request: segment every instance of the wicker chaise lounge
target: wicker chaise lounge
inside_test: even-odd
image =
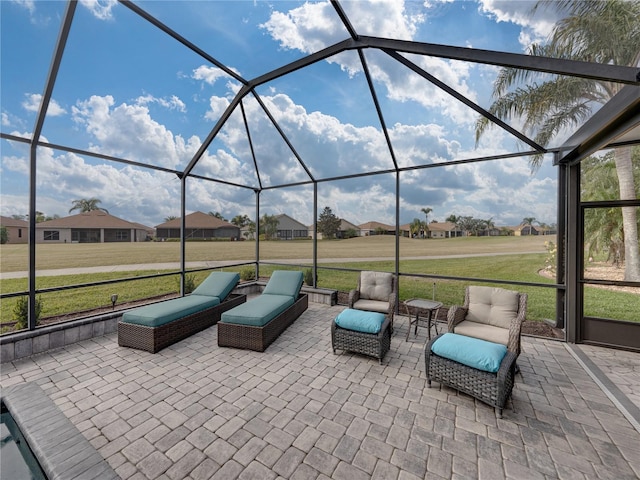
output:
[[[303,272],[295,271],[274,271],[261,295],[223,313],[218,325],[218,345],[222,347],[230,347],[246,349],[262,352],[308,308],[308,298],[306,294],[300,294],[303,280]]]
[[[212,272],[190,295],[133,309],[124,313],[118,324],[118,345],[126,347],[130,347],[155,353],[164,348],[188,337],[217,323],[222,313],[246,301],[246,295],[231,293],[239,281],[239,274],[230,272]]]

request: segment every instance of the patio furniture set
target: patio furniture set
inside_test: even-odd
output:
[[[238,273],[213,272],[191,295],[134,309],[124,313],[118,325],[118,344],[154,353],[214,324],[218,324],[218,345],[262,352],[308,308],[308,296],[300,292],[304,275],[298,271],[275,271],[260,295],[247,301],[246,295],[232,294],[239,281]],[[470,285],[466,290],[464,305],[450,307],[447,317],[447,333],[438,334],[435,320],[442,303],[420,299],[412,299],[405,302],[408,315],[412,307],[416,317],[411,316],[406,341],[413,325],[417,334],[421,311],[427,314],[428,341],[425,347],[425,367],[429,388],[432,380],[468,394],[494,407],[500,418],[513,389],[517,358],[520,353],[520,334],[526,311],[527,295],[505,289]],[[332,349],[353,352],[377,358],[381,364],[390,347],[397,296],[395,276],[391,273],[363,271],[359,278],[357,288],[350,292],[348,307],[338,314],[331,325]],[[429,328],[436,326],[436,335],[432,340]]]
[[[411,306],[415,311],[415,319],[410,314],[406,342],[413,325],[417,334],[421,311],[427,314],[428,341],[425,347],[425,370],[430,388],[432,380],[470,395],[494,407],[499,418],[513,389],[517,368],[516,361],[520,351],[520,334],[526,311],[527,295],[505,289],[480,286],[466,287],[464,305],[450,307],[447,317],[447,333],[437,334],[436,313],[443,303],[421,299],[412,299],[405,302],[408,314]],[[396,295],[393,275],[374,272],[362,272],[356,290],[351,291],[349,297],[349,307],[338,315],[331,326],[333,352],[339,349],[376,357],[380,363],[390,348]],[[432,339],[430,331],[432,324],[436,330],[436,337]]]

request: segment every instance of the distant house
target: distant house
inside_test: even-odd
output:
[[[8,236],[7,244],[21,244],[28,243],[28,236],[29,222],[23,220],[11,218],[11,217],[0,216],[0,227],[6,228]]]
[[[400,232],[401,236],[411,238],[411,229],[412,223],[408,223],[406,224],[400,225]],[[418,232],[414,233],[414,238],[428,238],[430,233],[430,227],[428,227],[426,231],[421,227]]]
[[[515,227],[510,227],[514,232],[514,236],[519,236],[538,235],[539,233],[538,229],[534,226],[530,224],[522,224]]]
[[[308,227],[289,216],[285,214],[275,215],[278,221],[277,238],[282,240],[305,239],[309,237],[309,231]]]
[[[395,227],[378,222],[374,221],[370,221],[362,224],[358,226],[361,231],[361,236],[377,235],[381,234],[390,235],[395,235]]]
[[[96,243],[119,242],[139,242],[146,241],[149,237],[149,228],[142,225],[124,220],[100,210],[94,210],[66,217],[46,221],[36,224],[36,243]]]
[[[238,240],[240,237],[240,228],[226,221],[211,215],[198,211],[185,216],[185,240],[196,239],[203,239],[226,238]],[[155,226],[157,240],[181,239],[181,218],[177,218]]]
[[[431,222],[428,226],[429,232],[431,238],[451,238],[460,237],[464,236],[464,232],[453,222]]]
[[[336,238],[341,239],[349,238],[353,237],[353,233],[355,232],[355,236],[360,236],[362,235],[360,227],[344,219],[340,219],[341,222],[339,228],[338,232],[336,234]],[[308,227],[310,237],[313,238],[313,224]],[[318,232],[318,239],[322,239],[324,235],[320,232]]]
[[[340,219],[341,223],[337,234],[337,238],[347,238],[353,236],[349,234],[355,232],[355,236],[361,236],[361,232],[360,227],[344,219]]]

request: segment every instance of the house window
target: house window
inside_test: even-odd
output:
[[[22,238],[22,229],[20,229],[22,228],[18,229],[18,238]]]
[[[47,241],[59,241],[59,231],[44,231],[44,240]]]
[[[119,230],[117,231],[116,232],[116,241],[128,241],[129,239],[129,231],[127,230]]]

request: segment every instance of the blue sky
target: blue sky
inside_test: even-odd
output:
[[[241,86],[237,81],[121,5],[111,1],[86,1],[79,3],[41,136],[44,141],[178,170],[187,165]],[[278,122],[309,170],[318,178],[389,169],[393,165],[357,53],[347,52],[256,88],[258,96]],[[329,2],[241,1],[141,1],[135,3],[245,79],[251,79],[349,37]],[[368,49],[364,54],[400,167],[528,150],[499,128],[492,128],[476,147],[474,131],[477,114],[382,52]],[[507,160],[404,172],[401,177],[400,223],[423,217],[421,207],[433,208],[431,219],[442,221],[451,214],[493,219],[495,225],[516,225],[526,216],[548,223],[556,223],[556,171],[548,158],[534,175],[525,157]],[[531,42],[545,38],[556,19],[549,10],[531,14],[532,1],[363,1],[340,2],[358,34],[522,53]],[[175,175],[41,147],[38,154],[37,211],[66,216],[74,199],[97,197],[112,214],[153,227],[170,215],[179,215],[180,183]],[[1,0],[1,97],[2,133],[30,138],[66,4],[57,1]],[[250,187],[276,185],[307,180],[307,175],[253,96],[243,102],[258,165],[259,181],[254,167],[241,110],[236,110],[192,173]],[[395,175],[379,175],[318,184],[319,211],[328,205],[336,214],[356,224],[374,220],[391,224],[395,223]],[[495,67],[407,55],[410,60],[486,109],[490,106]],[[255,215],[255,193],[250,189],[197,180],[188,182],[187,211],[219,211],[229,219],[238,214]],[[1,215],[28,213],[28,145],[1,140]],[[262,192],[260,213],[285,213],[309,225],[313,218],[313,188],[307,185]]]

